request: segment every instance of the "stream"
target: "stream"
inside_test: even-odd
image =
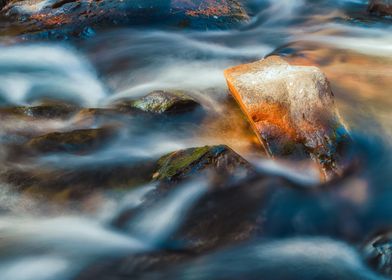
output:
[[[384,279],[384,275],[364,259],[363,246],[376,233],[392,226],[392,152],[392,17],[368,16],[366,0],[240,0],[248,11],[250,20],[238,27],[220,30],[212,29],[173,28],[164,24],[118,26],[101,30],[90,29],[87,37],[66,40],[20,39],[5,22],[0,35],[0,108],[37,105],[40,100],[58,100],[83,108],[105,108],[125,98],[137,99],[155,90],[168,89],[185,90],[202,105],[202,112],[181,116],[146,119],[142,116],[103,117],[92,123],[77,122],[72,118],[0,118],[0,174],[22,170],[0,181],[0,278],[4,280],[31,280],[210,279]],[[339,111],[351,133],[362,162],[360,171],[340,180],[322,184],[312,168],[290,162],[268,159],[247,120],[229,93],[223,72],[227,68],[261,59],[272,54],[279,54],[292,64],[317,66],[325,73],[330,82]],[[257,199],[258,209],[248,210],[260,214],[251,234],[237,233],[218,245],[193,251],[189,243],[202,244],[202,238],[190,241],[180,234],[190,225],[199,221],[189,221],[189,213],[202,204],[213,212],[199,214],[230,219],[230,215],[219,214],[230,209],[242,209],[232,197],[211,208],[206,200],[216,201],[210,190],[215,184],[202,175],[169,188],[163,197],[145,205],[159,191],[160,183],[141,179],[144,166],[171,152],[206,145],[226,145],[253,165],[264,177],[273,178],[259,191],[257,181],[229,180],[222,196],[229,197],[231,192],[237,192],[238,200],[250,196],[249,205]],[[17,147],[32,136],[53,132],[121,125],[121,126],[107,144],[90,152],[74,153],[61,152],[32,154]],[[53,175],[52,190],[40,192],[40,186],[30,187],[30,180]],[[69,182],[80,196],[74,197],[61,190],[62,182]],[[217,218],[214,223],[228,231],[237,223],[235,215],[229,225]],[[123,177],[129,181],[129,187],[115,185]],[[215,230],[200,222],[200,232]],[[22,175],[33,170],[40,175]],[[247,190],[245,185],[254,186],[254,191]],[[129,171],[123,166],[137,166]]]

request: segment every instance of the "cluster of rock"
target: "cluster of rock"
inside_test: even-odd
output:
[[[233,27],[248,21],[248,15],[240,3],[235,0],[222,0],[218,1],[202,0],[194,0],[190,1],[180,0],[129,0],[121,1],[107,0],[95,1],[73,0],[69,1],[65,0],[30,0],[28,1],[3,1],[1,6],[1,15],[19,27],[23,34],[30,34],[35,33],[42,37],[66,39],[71,36],[90,36],[94,34],[96,29],[108,28],[120,25],[124,26],[150,24],[166,25],[182,28],[186,27],[208,29]]]

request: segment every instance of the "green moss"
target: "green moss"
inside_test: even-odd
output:
[[[175,176],[181,172],[185,169],[190,167],[194,164],[198,162],[202,157],[210,151],[211,147],[207,146],[202,147],[190,149],[171,153],[162,157],[158,162],[158,168],[156,172],[154,177],[159,180],[166,179],[170,179]]]

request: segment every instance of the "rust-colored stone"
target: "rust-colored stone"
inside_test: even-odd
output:
[[[288,157],[298,159],[312,158],[319,164],[326,178],[330,178],[342,173],[344,169],[343,162],[340,151],[350,138],[346,129],[341,121],[333,100],[333,95],[326,77],[317,67],[301,66],[292,66],[278,56],[274,56],[252,63],[234,67],[224,71],[230,91],[250,121],[261,142],[271,157]]]

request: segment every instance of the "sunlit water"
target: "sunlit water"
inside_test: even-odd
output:
[[[374,154],[369,155],[369,162],[376,164],[369,172],[372,182],[380,191],[372,202],[375,206],[367,206],[364,216],[372,223],[374,218],[390,209],[388,199],[392,194],[385,187],[390,165],[389,151],[392,133],[392,101],[390,97],[392,86],[392,23],[387,20],[360,20],[366,9],[366,1],[284,1],[251,0],[248,4],[252,12],[252,20],[238,30],[210,31],[128,28],[110,30],[88,39],[70,43],[25,43],[21,45],[1,45],[0,50],[0,102],[4,105],[27,105],[46,97],[70,101],[85,107],[104,107],[121,98],[142,96],[156,89],[186,89],[203,105],[206,115],[199,123],[184,123],[167,127],[145,127],[135,119],[130,119],[129,124],[107,148],[88,155],[53,155],[40,157],[23,164],[30,166],[74,167],[115,162],[154,159],[168,152],[188,147],[216,144],[227,144],[247,159],[251,160],[260,171],[283,176],[306,186],[318,183],[311,169],[305,174],[283,164],[262,159],[263,155],[249,126],[228,93],[222,70],[231,66],[260,59],[273,52],[285,55],[298,54],[287,58],[294,63],[319,66],[329,78],[341,113],[347,124],[356,134],[370,142],[377,140]],[[3,207],[7,210],[0,218],[0,276],[6,280],[68,280],[97,259],[107,256],[121,256],[164,249],[166,240],[180,226],[186,212],[206,191],[206,182],[195,181],[181,187],[165,200],[130,220],[124,230],[113,229],[110,222],[122,212],[139,204],[154,185],[141,186],[120,198],[107,196],[89,213],[64,210],[46,215],[40,210],[42,206],[33,199],[14,193],[11,186],[3,186]],[[301,248],[309,248],[308,261],[325,253],[325,262],[333,266],[338,256],[348,270],[347,275],[355,275],[364,279],[379,278],[364,267],[354,248],[329,240],[309,240],[304,239],[287,240],[259,247],[238,249],[235,253],[244,255],[243,262],[250,262],[254,273],[263,273],[284,265],[284,260],[292,261],[290,252],[305,253]],[[238,266],[238,274],[244,267],[232,260],[233,251],[206,258],[202,266],[180,268],[177,272],[169,272],[179,279],[209,279],[229,261]],[[49,120],[32,123],[15,122],[11,125],[4,124],[0,129],[3,138],[11,130],[52,131],[72,128],[70,121]],[[392,220],[391,214],[383,214],[380,224]],[[348,190],[348,196],[359,203],[354,194]],[[297,272],[308,276],[300,266]],[[263,265],[257,268],[255,261]],[[381,156],[378,161],[372,156]]]

